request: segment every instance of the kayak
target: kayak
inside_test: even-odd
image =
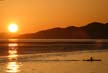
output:
[[[103,61],[100,59],[85,59],[82,61]]]

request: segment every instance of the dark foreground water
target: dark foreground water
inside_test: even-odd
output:
[[[48,39],[50,40],[42,39],[44,40],[38,39],[39,40],[34,39],[30,39],[28,40],[24,39],[20,40],[16,39],[6,39],[4,40],[0,40],[0,73],[108,73],[108,42],[107,40],[93,39],[95,40],[89,39],[81,39],[83,40],[75,39],[70,39],[66,40],[62,39]],[[82,61],[85,59],[89,59],[91,56],[96,59],[100,59],[103,61]]]

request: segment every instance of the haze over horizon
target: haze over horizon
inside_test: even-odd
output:
[[[8,24],[10,23],[14,23],[18,24],[19,28],[18,34],[19,33],[30,33],[51,28],[58,27],[76,26],[81,27],[79,26],[83,26],[91,22],[95,22],[94,21],[105,23],[108,22],[108,0],[75,0],[3,0],[5,1],[0,1],[0,27],[1,31],[0,32],[8,32],[7,29]]]

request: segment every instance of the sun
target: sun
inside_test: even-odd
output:
[[[8,28],[9,32],[14,33],[18,31],[18,25],[16,24],[11,23],[13,24],[9,24]]]

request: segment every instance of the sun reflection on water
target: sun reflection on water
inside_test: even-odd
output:
[[[19,72],[19,68],[20,66],[16,63],[18,62],[9,62],[7,66],[7,68],[6,72],[12,73],[16,73]]]
[[[17,43],[9,43],[8,46],[9,47],[8,54],[9,54],[8,57],[9,61],[6,67],[7,68],[6,72],[11,73],[16,73],[20,71],[20,69],[19,71],[20,65],[17,61],[18,53],[17,55],[18,51],[17,53],[18,45]]]
[[[18,55],[17,54],[18,44],[16,43],[11,43],[7,45],[9,46],[9,48],[8,53],[9,53],[8,57],[10,61],[12,60],[16,60]]]

